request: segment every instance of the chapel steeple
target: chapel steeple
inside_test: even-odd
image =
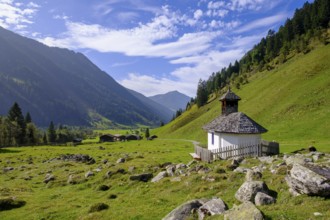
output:
[[[222,115],[228,115],[235,112],[238,112],[238,101],[242,99],[241,98],[231,91],[230,86],[228,90],[219,100],[222,102]]]

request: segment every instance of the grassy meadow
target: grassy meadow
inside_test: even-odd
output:
[[[128,178],[133,174],[151,173],[155,176],[164,169],[159,165],[169,162],[176,164],[182,163],[187,164],[191,159],[189,154],[193,149],[193,144],[188,141],[156,139],[152,141],[145,140],[115,143],[89,144],[74,146],[47,146],[12,148],[0,149],[0,166],[15,168],[10,171],[1,170],[0,179],[0,198],[11,198],[27,202],[24,206],[13,210],[0,211],[0,219],[4,220],[11,219],[99,219],[160,219],[180,204],[196,198],[211,198],[215,196],[222,198],[229,207],[239,203],[233,196],[244,181],[245,174],[233,172],[227,169],[228,161],[217,161],[211,164],[200,162],[190,167],[197,166],[209,167],[211,171],[206,173],[194,172],[181,176],[179,181],[172,177],[167,177],[157,183],[132,181]],[[263,174],[263,178],[270,189],[277,192],[277,204],[259,207],[268,219],[330,219],[329,205],[330,201],[323,198],[302,196],[298,197],[292,197],[284,180],[285,173],[273,175],[267,168]],[[97,163],[89,165],[79,162],[59,160],[62,154],[87,154],[94,158]],[[92,205],[103,203],[109,205],[108,209],[96,212],[89,212]],[[242,166],[251,168],[261,163],[256,159],[250,158]],[[43,182],[47,173],[54,175],[56,179],[47,183]],[[76,178],[76,184],[69,184],[68,179],[71,174]],[[89,171],[93,171],[95,175],[87,178],[83,175]],[[117,163],[118,158],[126,158],[126,163]],[[319,211],[323,216],[317,218],[312,214]],[[107,171],[115,173],[109,178],[105,178]],[[110,187],[105,191],[100,190],[103,185]],[[100,168],[99,172],[94,170]],[[214,217],[208,219],[219,219]]]

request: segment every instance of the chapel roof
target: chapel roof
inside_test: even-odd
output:
[[[254,134],[263,133],[267,132],[267,130],[252,119],[243,113],[241,112],[235,112],[228,115],[221,115],[209,123],[204,126],[203,127],[204,130],[215,132],[224,133],[247,134]]]

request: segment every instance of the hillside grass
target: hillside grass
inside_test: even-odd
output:
[[[164,169],[158,166],[169,161],[174,164],[183,163],[187,164],[191,159],[188,153],[192,151],[193,147],[191,143],[186,141],[157,139],[152,141],[134,141],[118,143],[102,143],[103,150],[99,148],[100,144],[91,144],[75,146],[47,146],[12,148],[0,149],[0,199],[9,198],[27,202],[24,206],[16,209],[0,211],[0,219],[5,220],[28,219],[95,219],[99,220],[114,219],[118,220],[135,219],[151,220],[161,219],[179,205],[193,199],[219,197],[223,199],[230,208],[239,204],[234,195],[244,181],[245,174],[233,172],[227,169],[228,161],[216,161],[211,164],[200,162],[192,166],[201,166],[208,167],[212,170],[207,173],[199,173],[193,172],[189,175],[180,176],[181,182],[172,181],[172,177],[167,177],[158,183],[129,181],[130,174],[151,173],[155,176]],[[264,164],[267,168],[263,173],[263,179],[270,189],[278,192],[276,204],[258,207],[263,212],[267,219],[330,219],[330,200],[318,197],[310,197],[306,196],[292,197],[284,180],[285,174],[271,174],[270,165]],[[83,163],[53,159],[63,154],[88,154],[96,160],[96,164],[88,165]],[[103,203],[109,206],[109,208],[98,212],[89,212],[92,205]],[[250,168],[261,164],[257,159],[249,158],[242,166]],[[56,179],[46,184],[43,181],[47,173],[53,174]],[[67,183],[69,175],[74,175],[78,182],[74,185]],[[85,179],[84,174],[91,169],[96,175]],[[128,162],[122,163],[116,163],[117,159],[125,156]],[[115,173],[109,178],[103,178],[108,170]],[[110,190],[104,191],[98,190],[103,185],[109,186]],[[314,212],[322,212],[322,217],[314,217]],[[2,168],[9,167],[15,168],[11,171],[6,171]],[[135,166],[133,173],[129,173],[128,168]],[[124,169],[126,173],[116,173],[120,168]],[[100,173],[93,170],[97,168],[101,168]],[[108,163],[104,164],[103,159],[108,159]],[[30,176],[30,180],[24,179]]]
[[[243,99],[239,102],[239,110],[245,113],[269,130],[262,138],[270,141],[274,140],[280,143],[281,152],[291,152],[302,148],[306,148],[312,145],[322,151],[330,152],[330,74],[330,44],[325,46],[318,45],[316,49],[307,54],[299,54],[289,60],[285,63],[277,66],[271,71],[265,71],[254,74],[248,79],[249,83],[241,86],[240,90],[234,89],[232,90]],[[160,136],[178,138],[184,138],[197,140],[206,145],[206,132],[202,130],[202,126],[210,122],[221,113],[221,104],[218,99],[214,94],[210,99],[208,104],[199,109],[195,106],[190,110],[185,112],[175,120],[168,124],[153,131]]]

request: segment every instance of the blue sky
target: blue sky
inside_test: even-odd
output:
[[[280,25],[284,24],[285,20],[292,17],[296,8],[301,8],[306,0],[229,0],[217,1],[195,0],[30,0],[0,0],[0,26],[39,41],[47,45],[68,48],[85,54],[90,60],[124,86],[148,96],[165,93],[169,91],[177,90],[192,97],[196,94],[198,79],[207,79],[212,72],[216,72],[230,63],[238,60],[267,34],[269,29],[277,30]]]

